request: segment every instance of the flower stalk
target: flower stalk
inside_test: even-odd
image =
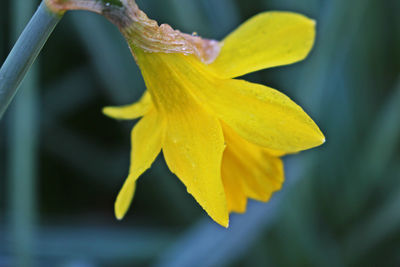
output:
[[[37,57],[42,48],[55,27],[63,15],[55,13],[48,9],[43,1],[24,30],[2,66],[0,70],[0,118],[1,118],[15,95],[22,80],[29,69]]]

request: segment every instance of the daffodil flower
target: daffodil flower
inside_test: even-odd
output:
[[[118,219],[122,219],[131,204],[138,178],[150,167],[161,150],[169,168],[183,183],[189,192],[214,221],[225,227],[229,225],[229,212],[245,212],[248,198],[267,202],[272,193],[280,189],[284,180],[283,164],[280,157],[289,153],[294,153],[320,145],[326,140],[318,127],[303,109],[282,93],[269,87],[236,78],[258,70],[294,63],[305,58],[313,46],[315,35],[315,22],[307,17],[289,12],[264,12],[250,19],[220,42],[209,40],[179,32],[166,25],[159,26],[138,9],[133,0],[120,1],[121,6],[111,6],[97,1],[98,7],[87,8],[83,3],[90,0],[75,0],[66,8],[63,0],[64,9],[89,9],[105,15],[118,26],[126,38],[143,76],[147,90],[138,102],[128,106],[103,108],[104,113],[113,118],[131,120],[141,118],[131,132],[132,147],[129,174],[115,202],[115,214]]]

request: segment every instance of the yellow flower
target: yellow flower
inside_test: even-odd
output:
[[[115,202],[115,212],[118,219],[123,218],[131,203],[134,194],[136,181],[143,172],[150,167],[158,154],[162,151],[169,168],[185,185],[187,189],[213,220],[223,226],[229,226],[229,212],[245,212],[248,198],[264,201],[268,200],[273,192],[280,189],[284,179],[283,166],[280,157],[288,153],[293,153],[320,145],[326,140],[312,119],[301,108],[285,95],[274,89],[261,85],[234,78],[262,69],[294,63],[305,58],[313,46],[315,35],[315,22],[301,15],[288,12],[266,12],[251,18],[221,42],[217,47],[222,49],[216,53],[211,50],[207,61],[207,49],[199,50],[205,52],[202,57],[201,53],[165,52],[151,52],[133,41],[128,41],[141,71],[148,89],[139,102],[129,106],[104,108],[104,113],[111,117],[119,119],[135,119],[142,117],[132,130],[132,148],[129,174]]]

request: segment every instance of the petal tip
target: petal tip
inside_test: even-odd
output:
[[[226,215],[225,215],[216,222],[225,228],[228,228],[229,226],[230,217],[229,219],[229,213],[226,209]]]
[[[207,211],[206,211],[207,213],[211,218],[214,222],[221,226],[225,228],[228,228],[229,226],[229,213],[227,209],[224,212],[224,214],[218,214],[220,215],[215,214],[211,214]]]
[[[229,218],[226,222],[219,224],[222,226],[227,229],[228,227],[229,229]]]
[[[324,144],[326,142],[326,138],[322,132],[320,131],[319,135],[320,137],[320,145]]]
[[[109,117],[113,117],[113,108],[111,107],[103,107],[102,109],[102,113],[107,116]]]
[[[325,136],[320,129],[315,123],[314,121],[314,124],[315,128],[314,133],[315,147],[322,145],[326,142],[326,138]]]
[[[123,211],[117,209],[117,207],[115,207],[114,214],[115,212],[115,216],[118,221],[120,221],[124,218],[125,214],[125,212],[121,212]]]
[[[313,19],[310,19],[310,21],[313,27],[316,27],[317,23],[317,21]]]
[[[126,114],[121,113],[120,108],[116,107],[107,106],[102,108],[102,113],[106,116],[113,119],[126,119],[124,115]]]
[[[131,177],[133,176],[129,175],[119,193],[114,204],[114,210],[115,216],[118,220],[122,220],[126,214],[129,209],[130,206],[134,195],[135,189],[135,180]]]

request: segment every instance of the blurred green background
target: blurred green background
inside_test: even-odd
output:
[[[113,216],[113,202],[128,171],[130,148],[130,130],[134,122],[114,121],[102,115],[102,106],[127,104],[137,100],[146,87],[125,42],[116,28],[99,15],[81,11],[68,13],[57,27],[23,84],[15,100],[0,123],[0,266],[344,266],[400,266],[400,1],[396,0],[164,0],[137,0],[138,4],[151,17],[186,32],[196,32],[205,37],[221,39],[245,20],[258,13],[268,10],[286,10],[299,12],[317,20],[318,29],[316,45],[307,60],[297,64],[261,71],[244,78],[268,85],[286,93],[306,110],[326,134],[327,142],[322,147],[285,158],[286,182],[282,191],[275,195],[269,203],[250,202],[247,214],[231,216],[231,227],[225,230],[215,224],[185,190],[184,186],[168,170],[161,155],[139,181],[134,202],[126,218],[119,223]],[[14,42],[39,2],[22,0],[1,0],[0,19],[0,63],[4,61]]]

